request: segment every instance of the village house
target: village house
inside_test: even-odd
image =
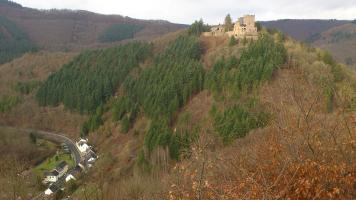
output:
[[[85,165],[89,167],[89,168],[92,167],[92,166],[98,157],[94,152],[95,151],[89,150],[85,157],[84,156],[84,161]]]
[[[67,172],[69,167],[67,163],[64,161],[62,161],[62,162],[58,164],[55,170],[59,173],[59,177],[61,177]]]
[[[59,177],[59,173],[55,170],[53,170],[49,172],[45,172],[45,177],[44,182],[47,183],[52,183],[57,182]]]
[[[72,180],[76,180],[76,179],[72,174],[68,174],[65,179],[66,182],[68,182]]]
[[[54,184],[52,184],[49,188],[45,190],[45,195],[50,195],[58,191],[60,188]]]
[[[211,28],[211,32],[207,32],[203,33],[203,35],[208,36],[223,36],[225,35],[231,37],[233,36],[237,39],[245,39],[243,38],[250,39],[257,39],[258,37],[258,32],[257,28],[255,24],[255,15],[243,15],[245,16],[239,18],[234,24],[233,30],[231,31],[226,31],[224,26],[222,25],[215,26]]]
[[[84,154],[85,153],[90,150],[90,146],[87,144],[88,141],[84,139],[80,139],[77,143],[76,141],[76,145],[80,152]]]
[[[66,176],[65,181],[68,182],[72,180],[76,180],[79,175],[82,171],[81,167],[77,165],[72,171],[71,169],[71,172]]]
[[[208,34],[211,34],[213,36],[221,36],[225,35],[225,30],[224,26],[219,24],[218,26],[215,26],[211,28],[211,32],[208,32]]]
[[[58,184],[60,184],[60,183],[59,179],[63,177],[63,181],[68,182],[73,180],[74,181],[76,180],[81,172],[93,166],[94,162],[98,159],[98,157],[92,149],[92,148],[89,144],[88,146],[88,141],[87,139],[83,139],[81,138],[77,143],[76,141],[76,146],[79,151],[81,154],[81,160],[76,167],[70,170],[68,164],[64,161],[60,162],[52,171],[48,172],[45,173],[45,178],[43,182],[47,184],[49,183],[49,187],[45,192],[46,195],[51,195],[56,192],[60,189]],[[61,145],[64,146],[66,145]]]
[[[53,183],[58,181],[58,179],[62,177],[68,170],[68,165],[65,161],[61,161],[56,167],[56,168],[49,172],[46,172],[45,175],[44,183]]]

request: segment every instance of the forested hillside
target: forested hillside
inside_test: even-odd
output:
[[[93,116],[82,126],[82,134],[87,134],[94,131],[106,122],[102,117],[107,110],[106,102],[122,84],[122,89],[118,98],[110,102],[112,119],[120,124],[121,132],[126,133],[132,129],[138,117],[145,115],[151,121],[144,138],[144,146],[140,154],[139,163],[143,164],[148,162],[153,151],[158,148],[168,148],[168,154],[171,159],[179,160],[181,152],[188,147],[196,138],[196,130],[189,129],[172,130],[172,126],[176,120],[179,109],[186,105],[193,96],[206,88],[212,92],[217,99],[237,100],[244,95],[247,95],[258,88],[265,81],[269,80],[275,70],[279,68],[286,61],[286,51],[280,42],[276,42],[269,34],[263,34],[258,41],[252,43],[242,51],[240,59],[234,56],[226,59],[222,57],[217,61],[212,70],[208,72],[206,80],[201,60],[204,49],[195,31],[188,31],[189,34],[184,34],[169,42],[161,52],[155,52],[153,56],[150,45],[142,43],[131,43],[111,49],[83,53],[48,79],[39,90],[37,94],[38,103],[43,106],[50,105],[55,106],[62,102],[68,108],[82,112],[91,112]],[[225,143],[230,143],[239,137],[243,137],[252,129],[266,126],[269,114],[261,110],[252,113],[253,108],[257,106],[258,101],[251,99],[245,102],[215,109],[212,113],[215,129],[220,135]],[[144,67],[138,67],[139,63],[146,60]]]
[[[13,126],[25,128],[32,128],[42,130],[48,130],[56,132],[63,132],[67,134],[67,136],[74,137],[79,133],[81,125],[87,116],[72,112],[62,106],[56,107],[40,107],[36,99],[36,94],[41,85],[43,84],[50,75],[61,69],[62,65],[69,63],[77,54],[73,53],[53,52],[40,52],[28,53],[7,63],[0,65],[0,126]]]
[[[27,82],[14,83],[11,91],[26,100],[36,97],[40,112],[64,110],[68,118],[67,124],[76,124],[78,129],[72,135],[88,137],[100,157],[94,166],[71,187],[67,188],[56,197],[70,196],[80,199],[142,199],[146,200],[177,199],[354,199],[355,168],[354,157],[356,125],[356,74],[334,60],[328,52],[298,42],[278,31],[262,28],[256,41],[244,39],[232,41],[227,37],[207,37],[200,34],[209,27],[201,20],[194,23],[187,31],[171,34],[151,42],[130,42],[110,48],[82,52],[58,69],[47,73],[49,77],[42,82]],[[25,101],[13,106],[12,110],[25,105]],[[10,64],[6,67],[9,71],[16,63]]]
[[[122,199],[218,199],[307,198],[353,198],[352,187],[354,172],[354,165],[351,161],[354,153],[353,146],[355,111],[355,76],[322,50],[306,47],[278,32],[262,30],[257,41],[237,41],[237,44],[229,44],[229,39],[208,38],[200,36],[193,31],[187,32],[197,36],[182,35],[170,40],[162,51],[154,53],[153,61],[128,77],[120,90],[120,95],[114,99],[101,110],[102,121],[98,129],[89,134],[90,139],[97,140],[101,150],[108,153],[105,161],[99,164],[98,169],[111,169],[109,173],[129,173],[131,176],[119,176],[123,179],[110,181],[111,186],[101,187],[100,182],[109,181],[109,177],[103,177],[97,173],[93,173],[97,180],[92,180],[90,186],[83,187],[92,195],[97,190],[102,191],[100,198],[107,199],[117,198]],[[116,152],[107,146],[112,143],[106,137],[110,138],[114,141],[126,141]],[[136,152],[136,158],[132,160],[130,155],[121,152]],[[209,63],[211,59],[215,62],[210,68],[202,63]],[[130,165],[130,170],[118,166]],[[97,134],[105,134],[105,139]],[[84,195],[82,191],[75,195]],[[325,183],[331,184],[325,188]]]
[[[190,36],[179,36],[176,40],[170,43],[163,53],[156,55],[153,65],[143,71],[137,79],[128,78],[124,85],[125,93],[130,97],[130,102],[142,107],[145,114],[153,120],[146,135],[144,144],[149,152],[160,146],[164,148],[169,147],[169,154],[174,159],[178,159],[183,141],[188,142],[190,136],[183,133],[177,133],[173,134],[169,127],[173,120],[174,116],[178,109],[185,105],[193,95],[203,89],[204,73],[202,65],[199,61],[202,51],[201,47],[196,37]],[[134,116],[138,115],[133,112],[129,113],[129,123],[135,122]],[[122,123],[125,123],[127,116],[119,116],[118,119],[122,119]]]
[[[269,80],[274,72],[284,64],[286,60],[286,51],[281,42],[275,42],[271,36],[264,34],[257,41],[249,45],[242,53],[239,59],[234,56],[227,58],[219,58],[207,76],[207,81],[206,85],[218,101],[233,101],[232,105],[226,106],[220,113],[215,106],[212,111],[215,129],[223,139],[224,143],[232,143],[234,139],[244,137],[250,130],[267,125],[269,118],[269,114],[265,112],[259,105],[258,99],[254,98],[248,99],[249,94],[258,89],[260,85]],[[241,101],[242,97],[246,99]]]
[[[36,51],[36,47],[30,40],[25,32],[21,29],[12,21],[3,16],[0,15],[0,64],[2,64],[11,60],[27,52],[32,51]]]
[[[67,107],[73,110],[79,111],[81,113],[94,111],[100,104],[104,104],[106,100],[112,96],[131,70],[136,67],[150,55],[151,49],[149,44],[135,42],[113,48],[102,50],[90,51],[83,53],[66,65],[58,72],[50,76],[46,82],[41,87],[38,91],[37,96],[39,104],[44,106],[49,105],[55,106],[62,103]]]

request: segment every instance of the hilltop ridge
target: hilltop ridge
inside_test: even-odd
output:
[[[54,9],[48,10],[40,10],[23,7],[21,5],[4,0],[0,4],[0,15],[5,17],[14,22],[26,33],[32,41],[42,49],[51,50],[75,50],[96,47],[108,46],[99,41],[99,37],[108,29],[115,25],[124,24],[136,25],[142,28],[138,31],[133,33],[133,35],[124,39],[150,40],[154,38],[186,27],[185,25],[171,23],[167,21],[159,20],[145,20],[135,19],[118,15],[104,15],[82,10],[58,10]]]

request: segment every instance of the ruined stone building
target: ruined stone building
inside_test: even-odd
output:
[[[220,25],[212,27],[211,32],[207,32],[203,34],[206,36],[221,36],[226,35],[230,37],[233,36],[238,39],[244,39],[242,38],[251,39],[257,39],[258,37],[258,33],[257,28],[255,24],[255,16],[253,15],[246,15],[242,17],[241,17],[234,23],[234,27],[232,31],[225,31],[224,25]]]
[[[217,25],[219,26],[215,26],[211,28],[211,32],[208,32],[208,35],[216,36],[220,36],[225,35],[225,31],[226,33],[224,26],[222,25]]]

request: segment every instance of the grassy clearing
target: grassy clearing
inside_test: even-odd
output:
[[[33,173],[39,176],[43,176],[46,171],[50,171],[56,167],[60,162],[65,161],[68,163],[69,167],[69,168],[74,167],[74,162],[70,154],[68,154],[60,153],[48,158],[43,162],[37,166],[33,169]]]

